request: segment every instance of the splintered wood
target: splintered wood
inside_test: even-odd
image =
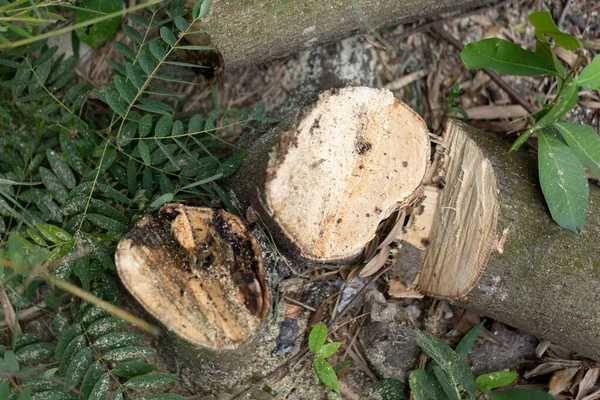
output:
[[[124,285],[142,306],[168,329],[190,342],[211,349],[235,349],[250,337],[263,323],[270,309],[270,293],[265,281],[261,251],[256,241],[238,218],[224,211],[168,203],[158,213],[145,216],[136,225],[133,231],[120,241],[115,255],[117,271]]]
[[[379,223],[398,209],[408,205],[422,193],[421,186],[429,164],[430,150],[428,131],[421,117],[386,90],[358,87],[324,92],[316,104],[299,115],[292,128],[282,134],[279,144],[271,152],[265,179],[265,196],[268,212],[306,258],[322,261],[340,260],[356,256],[375,235]]]
[[[457,124],[450,120],[447,124],[443,135],[444,143],[439,173],[446,183],[440,195],[439,202],[431,228],[430,244],[418,280],[418,288],[424,294],[446,299],[457,300],[467,295],[476,284],[487,264],[491,252],[498,248],[496,235],[499,206],[496,178],[490,161],[484,157],[479,148]]]

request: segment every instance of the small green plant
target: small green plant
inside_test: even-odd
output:
[[[464,89],[460,88],[459,82],[455,82],[451,89],[451,91],[448,97],[447,104],[448,109],[451,113],[455,114],[459,114],[463,116],[465,120],[469,120],[468,115],[464,109],[455,105],[454,100],[464,92]]]
[[[335,353],[341,345],[341,342],[335,342],[325,343],[327,338],[328,330],[324,324],[318,323],[313,326],[309,335],[308,344],[310,352],[316,356],[313,359],[313,368],[317,376],[322,383],[339,394],[339,384],[337,376],[337,372],[341,370],[345,364],[338,364],[335,369],[328,363],[326,359]]]
[[[579,73],[575,70],[567,71],[553,51],[553,46],[558,45],[567,50],[579,49],[582,45],[576,38],[559,30],[547,11],[530,13],[529,18],[536,30],[536,52],[526,50],[514,43],[499,38],[490,38],[468,44],[461,53],[462,60],[466,66],[473,69],[488,68],[504,74],[519,76],[553,76],[557,79],[556,94],[552,103],[544,104],[535,115],[535,123],[530,127],[515,141],[510,150],[515,151],[529,138],[534,134],[538,134],[538,164],[540,185],[554,221],[560,226],[574,232],[583,230],[586,209],[589,202],[589,189],[583,164],[595,175],[600,178],[600,138],[593,128],[586,125],[570,123],[561,120],[577,103],[579,87],[594,90],[600,90],[600,56],[596,55],[592,62],[583,68]],[[554,45],[548,40],[547,36],[554,40]]]
[[[482,398],[493,400],[554,400],[551,395],[541,390],[525,388],[513,388],[503,391],[492,391],[496,389],[511,384],[519,377],[517,373],[509,371],[501,371],[484,374],[475,377],[465,359],[474,344],[485,321],[483,321],[468,332],[454,350],[440,339],[430,334],[415,329],[414,333],[417,344],[432,358],[425,370],[415,370],[410,375],[409,382],[414,400],[456,400]]]

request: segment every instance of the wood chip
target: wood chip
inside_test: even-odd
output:
[[[549,384],[550,394],[556,396],[570,387],[573,379],[579,369],[577,368],[567,368],[555,372],[551,378]]]
[[[487,106],[483,106],[475,107],[465,110],[470,118],[468,119],[477,120],[511,119],[520,118],[529,114],[521,105],[507,105],[503,106],[491,105]]]
[[[423,298],[424,296],[419,292],[412,290],[408,288],[402,283],[397,280],[393,279],[389,281],[389,285],[388,294],[395,298]]]
[[[593,368],[588,370],[585,375],[582,381],[580,382],[578,392],[575,400],[580,400],[587,394],[591,391],[594,386],[600,375],[600,368]]]

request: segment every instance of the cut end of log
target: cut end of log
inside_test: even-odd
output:
[[[129,234],[119,242],[115,257],[117,271],[124,285],[142,306],[168,329],[191,343],[215,350],[234,349],[250,338],[261,326],[269,313],[270,305],[270,293],[265,280],[260,247],[254,238],[237,217],[224,211],[176,204],[166,204],[158,213],[144,216]]]
[[[498,186],[491,162],[484,156],[480,149],[459,124],[449,119],[443,135],[442,152],[438,174],[446,183],[439,197],[432,222],[428,250],[418,278],[418,288],[421,293],[435,297],[453,300],[464,298],[477,283],[487,264],[490,254],[498,248],[496,232],[499,211]],[[429,222],[431,213],[426,213]]]
[[[282,134],[279,144],[270,154],[265,181],[265,198],[269,212],[285,233],[307,258],[319,261],[341,260],[356,256],[374,236],[380,222],[418,197],[429,164],[430,154],[429,134],[425,122],[413,110],[399,101],[387,90],[358,87],[324,92],[317,103],[298,116],[291,128]]]

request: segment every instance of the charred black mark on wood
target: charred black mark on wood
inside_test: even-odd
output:
[[[372,146],[371,143],[367,142],[358,141],[355,146],[356,150],[359,155],[363,155],[364,154],[370,150]]]
[[[407,161],[403,161],[402,164],[402,166],[406,168],[407,166],[408,168],[408,162]]]

